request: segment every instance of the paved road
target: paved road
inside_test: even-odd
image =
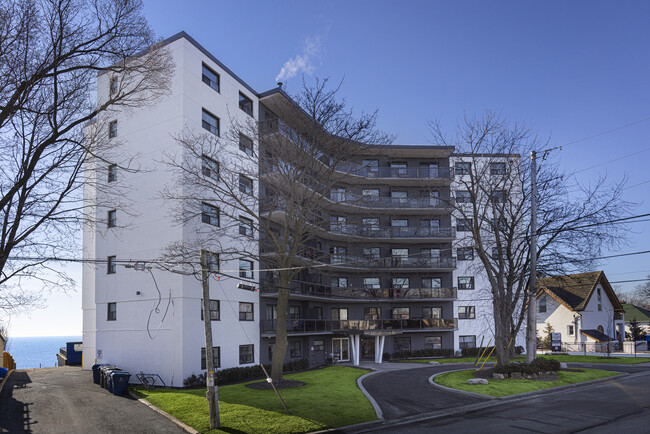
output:
[[[92,382],[92,372],[84,371],[77,367],[61,367],[29,370],[19,370],[12,373],[0,396],[0,432],[23,433],[116,433],[120,432],[139,433],[180,433],[184,432],[181,428],[141,403],[127,396],[119,397],[113,395]]]

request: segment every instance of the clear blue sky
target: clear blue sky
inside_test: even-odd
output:
[[[346,79],[341,93],[356,110],[371,111],[379,109],[379,128],[397,135],[397,143],[428,143],[427,121],[438,119],[450,127],[466,113],[477,116],[492,108],[508,118],[529,123],[553,145],[561,145],[650,117],[650,2],[545,1],[541,2],[429,1],[209,1],[145,0],[145,13],[156,33],[163,38],[184,30],[259,92],[275,87],[276,78],[287,61],[303,59],[307,76],[329,77],[333,80]],[[611,181],[628,177],[625,199],[638,203],[635,214],[650,213],[650,120],[594,138],[573,144],[556,153],[559,163],[570,171],[582,171],[577,175],[584,184],[606,173]],[[81,334],[80,291],[76,294],[50,296],[51,308],[12,320],[12,335]],[[638,255],[601,263],[610,281],[640,279],[650,272],[650,255]],[[631,224],[631,243],[616,253],[650,250],[650,222]],[[40,332],[64,313],[67,325],[55,333]],[[284,81],[290,92],[300,89],[302,71]],[[631,289],[638,283],[627,283],[622,288]]]

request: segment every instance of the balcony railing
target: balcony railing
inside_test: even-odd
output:
[[[376,330],[395,331],[399,332],[437,330],[452,330],[457,329],[457,319],[391,319],[369,320],[335,320],[313,319],[289,319],[286,321],[287,333],[319,333],[330,332],[334,333],[357,332]],[[276,331],[277,320],[261,320],[261,333],[272,333]]]
[[[455,238],[455,228],[425,227],[412,226],[404,227],[381,227],[355,224],[353,223],[329,222],[324,222],[321,226],[322,229],[331,233],[336,234],[351,236],[374,238]]]
[[[293,282],[288,289],[292,294],[301,295],[332,298],[359,299],[426,299],[430,300],[443,299],[455,299],[457,296],[456,288],[367,288],[335,287],[306,282]],[[260,285],[262,294],[274,294],[278,292],[278,282],[275,280],[261,280]]]

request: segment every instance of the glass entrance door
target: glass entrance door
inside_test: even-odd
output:
[[[361,336],[361,358],[366,359],[373,359],[374,361],[375,355],[375,337],[367,337]]]
[[[334,357],[337,361],[350,361],[349,352],[349,338],[332,338],[332,345]]]

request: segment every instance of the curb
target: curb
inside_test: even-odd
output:
[[[198,431],[171,415],[150,403],[145,400],[146,399],[141,398],[129,389],[128,392],[131,397],[158,413],[177,425],[184,430],[189,433],[194,434],[200,434]]]
[[[357,384],[359,388],[370,402],[375,412],[378,419],[383,421],[383,412],[378,404],[374,398],[370,395],[362,384],[363,380],[369,376],[370,376],[378,373],[382,371],[374,371],[366,374],[358,378],[357,379]]]
[[[435,374],[429,377],[428,380],[431,386],[444,390],[476,397],[486,398],[490,400],[499,399],[498,397],[494,397],[492,396],[479,393],[462,390],[457,389],[445,386],[435,383],[434,378],[440,375],[445,374],[451,372],[464,371],[468,369],[456,369]]]
[[[8,379],[15,370],[10,370],[3,379],[1,383],[0,381],[0,394],[1,394],[5,384],[6,383]]]

